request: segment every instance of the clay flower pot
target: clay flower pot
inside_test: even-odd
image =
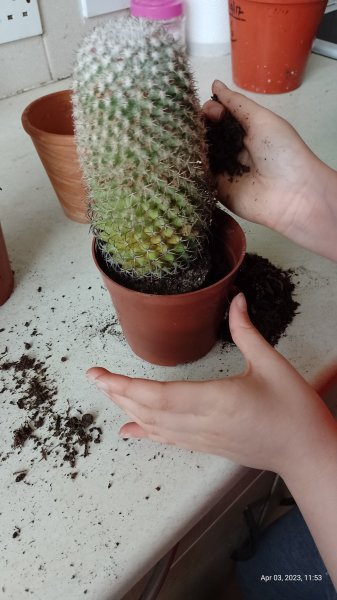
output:
[[[6,246],[0,223],[0,305],[4,304],[10,296],[13,290],[14,282],[13,273],[11,269]]]
[[[65,90],[40,97],[27,106],[22,115],[22,124],[25,130],[31,137],[36,149],[66,216],[75,221],[82,223],[88,223],[86,213],[87,209],[86,204],[87,190],[82,178],[74,137],[72,114],[71,94],[70,90]]]
[[[301,85],[313,42],[328,0],[289,0],[285,3],[280,0],[241,0],[237,2],[229,0],[233,81],[241,88],[260,93],[283,93],[293,90]]]
[[[209,352],[216,342],[218,331],[227,305],[226,301],[231,295],[236,274],[245,256],[246,244],[244,232],[236,221],[222,210],[217,210],[214,236],[218,263],[228,263],[229,271],[214,283],[202,289],[187,293],[172,295],[152,295],[131,290],[117,283],[104,272],[104,262],[93,243],[93,257],[105,285],[109,292],[126,339],[134,352],[143,359],[151,363],[166,366],[171,366],[197,360]]]

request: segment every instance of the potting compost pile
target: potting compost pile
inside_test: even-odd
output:
[[[275,266],[267,259],[255,254],[247,254],[237,276],[236,283],[237,289],[245,294],[250,318],[256,328],[271,345],[275,346],[293,319],[299,306],[293,298],[295,286],[292,280],[293,271],[289,270],[285,271]],[[220,339],[225,342],[232,342],[227,319],[225,319],[219,334]]]

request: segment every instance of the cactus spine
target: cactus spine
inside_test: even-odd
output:
[[[204,264],[198,274],[199,259],[207,253],[209,231],[215,200],[209,172],[205,134],[195,87],[183,49],[162,28],[155,24],[125,17],[113,20],[97,28],[86,37],[79,51],[73,77],[73,110],[76,141],[81,164],[89,190],[89,214],[95,236],[101,243],[106,260],[115,268],[139,280],[149,278],[153,281],[180,274],[193,269],[193,286],[199,285],[195,282],[206,274]]]

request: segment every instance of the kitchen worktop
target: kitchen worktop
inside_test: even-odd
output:
[[[85,371],[91,366],[100,365],[119,373],[162,380],[219,378],[242,371],[243,361],[238,349],[218,345],[204,358],[192,364],[171,368],[155,367],[137,358],[126,345],[109,299],[91,257],[91,237],[88,226],[75,223],[65,217],[30,139],[21,127],[21,113],[31,100],[50,92],[69,87],[69,81],[65,80],[0,101],[1,160],[0,165],[0,211],[2,227],[15,277],[15,289],[7,303],[0,308],[0,365],[5,366],[1,373],[0,395],[1,409],[0,460],[1,494],[0,521],[0,598],[15,600],[32,597],[36,600],[80,600],[118,600],[241,479],[251,471],[222,458],[158,445],[152,442],[120,439],[117,432],[126,419],[121,411],[86,380]],[[240,221],[246,233],[249,251],[261,254],[280,267],[293,270],[299,311],[277,347],[309,381],[337,357],[336,322],[337,266],[330,261],[304,250],[265,228]],[[303,85],[292,93],[274,96],[250,96],[288,119],[320,158],[337,169],[337,61],[312,54]],[[44,387],[51,408],[37,432],[38,438],[28,440],[22,448],[13,446],[16,432],[28,417],[19,400],[34,389],[34,382]],[[231,85],[230,56],[213,59],[192,59],[202,102],[210,97],[211,82],[217,77]],[[94,421],[85,431],[93,438],[78,446],[79,454],[73,462],[63,447],[61,433],[71,417],[81,418],[85,414],[93,415]]]

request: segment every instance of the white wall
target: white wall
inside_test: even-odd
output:
[[[82,16],[81,0],[38,0],[43,30],[42,35],[24,39],[0,45],[0,98],[7,97],[28,89],[34,88],[49,82],[65,78],[71,75],[76,51],[84,34],[94,26],[109,19],[120,15],[129,11],[117,11],[103,16],[86,19]],[[210,56],[229,52],[229,26],[227,0],[185,0],[188,45],[192,54]]]
[[[80,0],[39,0],[39,6],[44,35],[24,39],[0,45],[0,98],[7,97],[28,89],[36,87],[48,82],[68,77],[72,71],[75,54],[84,33],[97,24],[126,11],[116,12],[99,17],[83,19]]]

